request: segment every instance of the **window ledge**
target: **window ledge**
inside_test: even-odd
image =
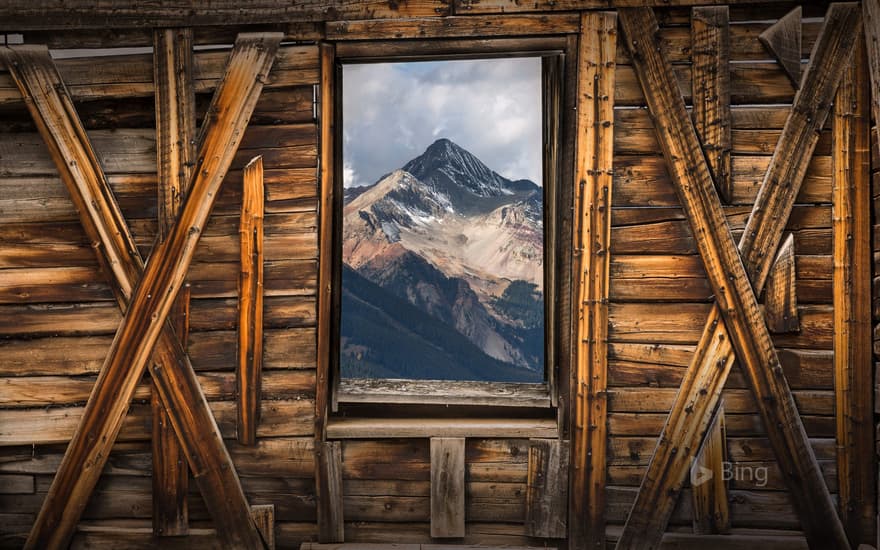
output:
[[[484,419],[462,418],[429,419],[421,418],[330,418],[327,427],[327,438],[333,439],[417,438],[434,437],[499,438],[558,438],[558,433],[556,419],[518,419],[488,418]]]
[[[541,408],[547,408],[551,406],[550,392],[547,384],[508,383],[494,382],[444,381],[374,379],[342,379],[337,390],[337,403],[400,404],[487,406]]]

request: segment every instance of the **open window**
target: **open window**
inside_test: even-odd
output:
[[[562,82],[565,53],[563,40],[520,40],[514,50],[506,41],[409,42],[407,58],[397,54],[397,44],[376,42],[339,44],[335,58],[333,293],[330,354],[332,359],[333,407],[372,404],[495,406],[548,409],[555,403],[560,354],[553,336],[567,320],[558,296],[563,237],[558,226],[558,205],[567,199],[559,182]]]

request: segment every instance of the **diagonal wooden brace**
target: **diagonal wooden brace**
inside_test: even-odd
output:
[[[238,145],[280,41],[278,34],[240,36],[203,128],[201,162],[193,183],[201,195],[190,202],[182,217],[191,223],[175,226],[176,241],[153,253],[155,258],[165,258],[164,266],[147,267],[147,275],[163,269],[173,273],[177,287],[172,286],[153,300],[151,290],[145,288],[138,307],[128,311],[119,330],[145,320],[151,333],[143,339],[137,330],[126,332],[128,337],[116,339],[86,407],[85,415],[71,442],[29,538],[27,547],[65,548],[106,461],[154,343],[159,342],[154,357],[153,377],[219,532],[232,546],[257,548],[264,547],[226,448],[187,358],[165,319],[190,261],[200,231],[191,231],[204,225],[219,187]],[[5,48],[0,51],[20,87],[79,210],[88,235],[101,251],[100,262],[114,278],[117,297],[124,310],[143,266],[69,98],[47,52],[25,47],[14,51]],[[186,242],[175,269],[168,268],[181,244]]]
[[[811,548],[849,548],[843,528],[813,452],[754,295],[762,287],[804,175],[844,67],[852,53],[860,22],[856,4],[831,4],[822,33],[814,51],[805,86],[799,92],[737,251],[697,138],[674,79],[671,67],[656,40],[657,24],[651,9],[621,9],[619,14],[637,74],[645,92],[667,163],[696,239],[717,300],[661,436],[636,501],[618,544],[618,548],[658,548],[691,460],[704,434],[734,360],[733,347],[761,410],[763,423],[782,469]]]

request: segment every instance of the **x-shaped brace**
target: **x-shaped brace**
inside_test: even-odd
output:
[[[736,356],[739,360],[761,412],[763,423],[788,485],[811,548],[849,548],[848,541],[812,449],[755,296],[762,290],[816,142],[841,76],[851,56],[860,25],[857,4],[832,4],[808,69],[737,250],[698,139],[669,62],[656,40],[657,23],[651,8],[620,9],[619,17],[639,80],[643,88],[666,161],[702,257],[716,300],[693,360],[684,378],[617,548],[657,548],[692,460],[704,434]]]
[[[112,449],[136,386],[152,353],[152,376],[219,533],[234,547],[263,548],[263,541],[251,517],[249,507],[226,447],[188,358],[166,319],[194,254],[195,246],[263,86],[281,39],[278,33],[239,35],[202,127],[198,160],[191,187],[192,192],[167,239],[155,247],[146,269],[67,92],[46,47],[0,48],[0,55],[21,91],[78,210],[84,229],[95,247],[102,267],[111,275],[116,298],[125,315],[85,409],[83,418],[71,441],[26,544],[26,548],[65,548]]]

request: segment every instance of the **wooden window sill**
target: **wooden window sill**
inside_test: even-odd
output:
[[[549,408],[551,404],[549,388],[547,384],[540,384],[485,382],[441,381],[374,379],[342,379],[337,390],[337,403],[393,404],[485,406],[531,408]]]
[[[558,438],[557,420],[553,419],[460,418],[330,418],[327,427],[327,438],[332,439],[418,438],[441,437],[491,438]]]

